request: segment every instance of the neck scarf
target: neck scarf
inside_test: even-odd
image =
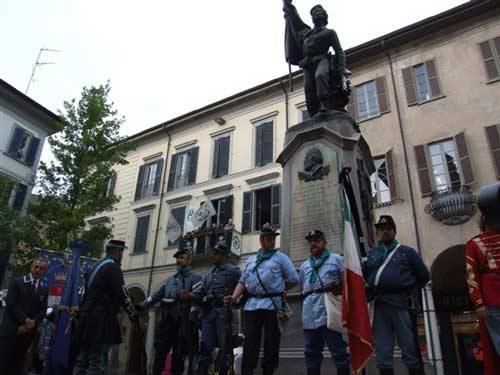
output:
[[[384,244],[380,241],[377,243],[376,248],[382,255],[380,260],[380,264],[382,264],[385,260],[389,254],[389,253],[393,251],[399,243],[400,242],[395,239],[393,239],[390,244],[386,245]]]
[[[268,252],[263,252],[261,248],[257,254],[256,263],[254,270],[256,270],[260,265],[260,264],[266,260],[270,259],[276,252],[276,250],[266,251]]]
[[[318,276],[318,272],[321,267],[324,263],[329,257],[331,253],[329,250],[325,250],[322,255],[318,258],[316,258],[312,256],[309,258],[309,263],[312,269],[310,274],[309,277],[309,283],[313,285],[316,281]]]
[[[180,275],[185,277],[186,276],[190,274],[192,270],[192,267],[188,265],[185,266],[179,265],[177,266],[177,270]]]

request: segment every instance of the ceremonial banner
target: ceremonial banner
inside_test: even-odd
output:
[[[343,210],[344,226],[344,274],[342,300],[342,325],[347,329],[352,368],[358,374],[365,366],[370,357],[373,352],[373,339],[365,290],[365,285],[362,273],[361,265],[357,247],[357,243],[354,236],[351,211],[345,184],[341,183],[343,187],[342,191],[344,200]]]
[[[206,202],[194,213],[192,221],[194,226],[199,229],[209,217],[215,215],[217,213],[211,201],[209,200]]]
[[[181,227],[172,214],[172,212],[170,212],[167,224],[167,233],[166,231],[167,238],[170,242],[170,243],[174,244],[183,234],[182,229]]]

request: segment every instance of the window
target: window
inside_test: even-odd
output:
[[[172,155],[169,175],[168,186],[167,190],[170,191],[176,188],[192,185],[196,182],[196,178],[198,157],[199,147],[195,147],[188,150]]]
[[[500,125],[493,125],[485,128],[486,134],[491,155],[495,169],[496,173],[498,179],[500,179]]]
[[[385,157],[374,159],[375,171],[371,176],[372,197],[375,203],[380,204],[386,203],[391,201],[391,197],[389,185],[386,160]]]
[[[215,209],[216,213],[207,219],[200,229],[213,228],[217,228],[216,232],[209,235],[197,238],[196,243],[196,254],[204,254],[208,248],[212,248],[216,245],[217,239],[224,227],[233,216],[233,196],[230,195],[225,197],[217,199],[212,199],[211,202]],[[204,204],[206,202],[201,202],[200,206]]]
[[[24,184],[20,183],[19,183],[13,193],[15,194],[12,203],[12,208],[16,210],[22,211],[24,207],[28,190],[28,186]]]
[[[141,253],[146,252],[149,227],[150,223],[150,219],[151,215],[147,213],[146,215],[138,216],[137,221],[136,231],[134,243],[133,253]]]
[[[181,232],[184,233],[184,227],[186,211],[186,206],[181,206],[179,207],[171,208],[171,213],[173,217],[179,225],[181,229]],[[169,243],[176,246],[180,244],[179,243],[181,238],[180,236],[173,244],[169,239]]]
[[[273,160],[273,120],[269,120],[259,124],[256,128],[255,160],[255,166],[262,166],[274,161]]]
[[[116,172],[113,171],[108,179],[105,193],[104,194],[105,197],[109,197],[114,194],[116,182],[117,175]]]
[[[369,119],[380,115],[390,111],[388,93],[386,87],[386,78],[383,76],[359,85],[353,88],[352,100],[345,109],[357,120],[360,121]]]
[[[414,147],[416,159],[417,169],[422,196],[427,196],[432,194],[432,192],[445,189],[449,189],[453,191],[458,189],[463,185],[469,185],[475,182],[471,158],[470,158],[464,133],[460,133],[453,138],[430,143],[426,145],[419,145]]]
[[[163,164],[163,159],[161,159],[156,161],[146,164],[140,167],[139,172],[136,189],[135,198],[136,201],[144,198],[159,194]]]
[[[492,80],[500,78],[500,36],[493,39],[483,42],[479,44],[483,57],[485,67],[488,80]]]
[[[33,167],[33,165],[37,156],[40,143],[40,139],[37,138],[22,128],[20,127],[15,127],[8,149],[8,154],[13,157]]]
[[[441,190],[449,188],[452,190],[458,190],[462,184],[461,183],[461,172],[457,157],[455,143],[453,139],[448,140],[428,145],[428,151],[431,162],[432,174],[435,190]]]
[[[223,177],[229,173],[229,169],[230,145],[231,135],[226,135],[214,139],[214,155],[212,171],[212,177],[215,178]]]
[[[243,215],[242,232],[247,233],[255,230],[259,230],[264,224],[269,223],[274,226],[278,226],[280,222],[281,185],[280,184],[244,193],[243,198]]]
[[[299,104],[301,105],[297,105],[298,115],[299,113],[299,122],[305,121],[306,120],[310,118],[309,113],[305,104]]]
[[[442,95],[436,65],[434,59],[414,66],[403,69],[402,72],[406,95],[408,105],[420,104]]]

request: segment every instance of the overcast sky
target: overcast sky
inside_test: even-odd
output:
[[[61,0],[0,0],[0,77],[24,92],[28,83],[32,68],[40,48],[58,49],[60,53],[46,53],[41,62],[56,62],[42,67],[36,73],[36,81],[27,94],[54,112],[61,108],[63,101],[78,96],[82,86],[98,85],[110,79],[112,88],[111,97],[120,113],[127,119],[121,131],[125,135],[130,135],[192,110],[287,73],[287,66],[284,60],[282,1],[277,0]],[[336,29],[343,47],[349,48],[465,2],[464,0],[375,0],[322,1],[318,0],[294,0],[304,21],[310,24],[309,9],[320,2],[329,12],[330,27]]]

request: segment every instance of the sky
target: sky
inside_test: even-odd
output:
[[[27,95],[54,112],[61,108],[64,101],[79,96],[82,87],[102,84],[109,80],[112,88],[110,95],[119,113],[127,119],[121,130],[123,135],[131,135],[185,113],[288,73],[288,67],[284,59],[284,21],[282,11],[282,0],[141,0],[0,0],[0,77],[24,93],[40,48],[48,48],[62,51],[44,53],[40,61],[55,63],[40,67]],[[347,1],[319,0],[294,0],[295,4],[304,22],[311,24],[309,10],[315,4],[322,4],[329,13],[329,26],[337,31],[343,48],[347,49],[463,3],[465,0],[376,0],[351,0]],[[50,159],[47,144],[42,159]]]

